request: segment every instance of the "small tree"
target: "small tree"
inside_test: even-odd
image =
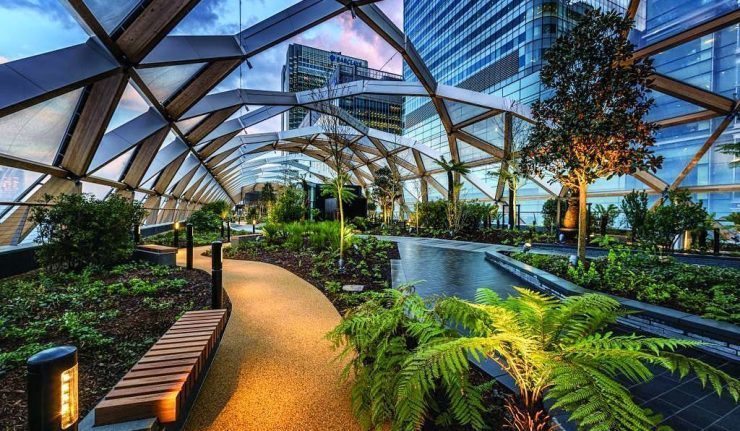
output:
[[[276,195],[273,187],[271,183],[269,181],[263,185],[263,188],[260,194],[260,216],[262,216],[268,212],[273,202],[274,203],[276,199]]]
[[[38,225],[38,235],[36,242],[42,244],[38,252],[38,257],[41,264],[49,270],[79,270],[89,265],[107,267],[128,259],[134,251],[133,228],[145,217],[146,212],[139,203],[114,194],[101,201],[89,194],[63,194],[54,198],[49,195],[45,196],[47,202],[52,206],[33,207],[31,220]]]
[[[393,214],[396,200],[400,199],[402,190],[401,182],[397,175],[388,167],[383,167],[374,172],[374,180],[372,190],[372,195],[374,199],[380,203],[384,223],[388,223]]]
[[[276,200],[269,213],[269,221],[273,223],[287,223],[299,221],[305,216],[304,205],[304,191],[296,187],[288,186],[280,191]]]
[[[631,230],[631,239],[634,244],[636,239],[642,236],[648,211],[648,197],[646,191],[636,191],[634,190],[624,197],[620,205],[626,221]]]
[[[521,150],[528,141],[533,127],[528,122],[518,119],[513,118],[511,113],[503,113],[493,118],[492,121],[497,130],[501,130],[505,137],[504,151],[499,171],[491,171],[487,172],[488,176],[500,178],[509,190],[509,217],[511,226],[515,226],[520,215],[517,212],[518,193],[521,188],[527,185],[528,180],[526,174],[523,170],[521,161],[522,155]],[[513,102],[509,108],[513,111],[516,107],[516,103]],[[508,135],[508,147],[506,144],[506,135]]]
[[[577,190],[579,196],[578,257],[585,261],[587,226],[587,187],[598,179],[631,174],[641,170],[655,171],[662,165],[662,158],[654,155],[651,150],[655,140],[653,134],[657,126],[643,120],[655,101],[649,97],[647,85],[654,70],[650,59],[631,60],[634,47],[626,37],[633,25],[631,20],[615,12],[603,13],[597,10],[587,12],[576,27],[558,39],[545,55],[546,63],[541,70],[541,81],[554,92],[549,99],[535,102],[532,107],[534,126],[529,142],[523,148],[522,169],[528,175],[542,175],[548,172],[565,186]]]
[[[462,175],[466,175],[470,172],[470,168],[463,162],[454,160],[448,162],[443,155],[436,163],[444,170],[447,176],[448,199],[447,210],[448,226],[451,231],[458,230],[461,214],[459,203],[459,199],[463,184],[459,178]]]
[[[614,204],[605,205],[597,204],[595,208],[593,220],[594,223],[598,229],[599,233],[602,237],[606,235],[608,228],[612,227],[616,219],[620,213],[619,208]]]
[[[701,202],[695,203],[691,201],[690,193],[685,190],[675,190],[668,193],[662,204],[652,211],[648,212],[645,223],[645,238],[651,245],[659,247],[659,250],[665,251],[671,249],[677,237],[684,231],[691,231],[700,226],[705,226],[708,215]]]

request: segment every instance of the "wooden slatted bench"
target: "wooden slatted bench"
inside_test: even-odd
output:
[[[175,266],[176,262],[177,248],[153,244],[146,244],[144,245],[138,245],[134,252],[134,259],[141,260],[157,264],[171,266]]]
[[[194,394],[225,328],[227,317],[227,310],[205,310],[187,312],[161,337],[141,359],[114,387],[95,408],[95,425],[98,426],[156,417],[161,424],[173,423],[180,419],[187,403]]]

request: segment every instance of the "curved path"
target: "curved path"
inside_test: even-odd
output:
[[[233,305],[231,317],[208,375],[186,423],[185,430],[281,430],[360,430],[351,412],[349,385],[339,383],[343,364],[334,361],[335,354],[324,335],[340,321],[340,316],[331,303],[313,286],[290,272],[276,266],[256,262],[224,260],[224,285]],[[210,271],[210,259],[200,255],[207,247],[195,248],[194,267]],[[185,265],[184,249],[178,255],[178,264]]]

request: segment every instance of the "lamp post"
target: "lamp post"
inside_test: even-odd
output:
[[[222,218],[221,229],[220,235],[222,239],[225,238],[225,230],[224,221]]]
[[[193,249],[194,245],[193,234],[193,226],[190,222],[186,226],[186,265],[187,269],[193,269]]]
[[[227,242],[231,243],[231,232],[230,221],[227,220]]]
[[[175,222],[173,228],[173,247],[178,248],[179,248],[179,222]]]
[[[29,431],[52,431],[71,430],[76,431],[79,417],[78,392],[78,368],[77,349],[73,346],[59,346],[42,351],[29,358],[27,362],[27,380]]]
[[[223,289],[222,270],[223,266],[222,243],[221,241],[214,241],[212,245],[212,309],[219,309],[223,308]]]
[[[138,245],[141,241],[141,234],[140,223],[139,225],[138,223],[134,225],[133,232],[134,243]]]

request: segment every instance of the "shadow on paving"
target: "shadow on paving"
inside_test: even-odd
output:
[[[406,280],[411,281],[424,280],[415,289],[422,297],[455,296],[472,301],[478,288],[489,288],[497,292],[503,297],[515,293],[513,286],[532,287],[527,283],[486,261],[480,245],[440,240],[406,240],[402,238],[393,238],[399,245],[401,264]],[[734,431],[740,428],[740,408],[725,391],[720,399],[709,387],[703,387],[697,378],[691,377],[683,380],[662,369],[654,369],[656,375],[655,379],[647,383],[627,386],[638,403],[662,415],[665,424],[677,431]],[[734,377],[740,376],[740,365],[702,352],[691,350],[682,353],[705,361],[724,370]],[[500,378],[500,371],[484,363],[483,368],[495,377]],[[575,424],[565,423],[564,428],[575,431]],[[507,376],[502,383],[510,385],[512,380]]]

